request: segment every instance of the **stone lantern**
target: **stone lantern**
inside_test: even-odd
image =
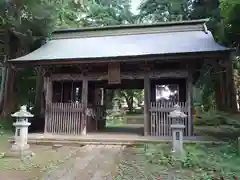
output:
[[[18,156],[26,155],[30,153],[30,151],[26,151],[29,149],[29,145],[27,144],[28,134],[28,127],[32,124],[28,122],[28,118],[33,117],[34,117],[34,115],[27,111],[27,110],[26,106],[21,106],[19,111],[18,111],[11,115],[12,117],[16,118],[16,122],[12,125],[15,126],[15,142],[12,146],[10,152],[11,155]]]
[[[173,152],[178,154],[181,155],[183,154],[183,131],[185,127],[184,122],[183,124],[183,119],[187,117],[187,115],[183,112],[182,112],[180,107],[177,103],[174,107],[174,110],[171,112],[170,112],[169,116],[172,120],[171,128],[172,130],[172,144],[173,148],[172,150]]]

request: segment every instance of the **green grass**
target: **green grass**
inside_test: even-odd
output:
[[[196,135],[203,136],[211,136],[220,140],[228,141],[231,140],[236,140],[240,135],[240,123],[239,118],[240,120],[240,114],[233,114],[221,112],[213,111],[209,111],[209,112],[202,114],[201,118],[197,119],[194,123],[194,131]]]
[[[110,118],[112,119],[107,119],[106,124],[107,127],[117,127],[121,126],[125,124],[124,120],[120,118]]]
[[[180,166],[176,166],[176,161],[172,157],[170,151],[171,147],[167,144],[163,144],[155,145],[151,144],[147,146],[129,147],[123,154],[123,158],[120,164],[118,169],[117,180],[139,179],[140,180],[155,180],[160,177],[163,180],[167,179],[168,175],[173,173],[169,173],[174,171],[174,175],[177,179],[188,180],[210,180],[214,178],[218,179],[222,176],[224,180],[233,179],[233,176],[240,177],[240,156],[237,155],[235,144],[219,145],[185,145],[185,153],[186,155],[184,159],[180,161]]]
[[[240,137],[240,128],[229,125],[219,125],[217,126],[195,126],[194,129],[196,135],[201,136],[208,136],[213,137],[220,140],[224,141],[228,141],[235,140],[239,137]]]

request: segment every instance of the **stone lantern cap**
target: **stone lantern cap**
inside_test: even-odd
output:
[[[174,110],[173,111],[169,113],[169,117],[172,118],[184,118],[188,116],[183,112],[182,113],[181,108],[177,103],[174,107]]]
[[[27,107],[24,105],[19,108],[21,109],[10,116],[20,118],[25,118],[34,117],[34,115],[27,111]]]

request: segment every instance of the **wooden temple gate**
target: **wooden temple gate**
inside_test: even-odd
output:
[[[46,103],[45,110],[45,132],[49,133],[66,134],[80,134],[84,135],[88,132],[99,130],[104,127],[105,106],[104,99],[104,89],[100,92],[99,88],[108,89],[109,85],[117,89],[122,89],[125,80],[132,80],[127,85],[133,89],[144,89],[144,135],[159,136],[171,136],[170,124],[170,120],[167,115],[172,110],[175,103],[179,104],[184,112],[188,115],[184,121],[186,128],[184,135],[189,136],[193,135],[192,110],[193,105],[192,96],[192,86],[200,75],[199,71],[207,61],[212,64],[221,60],[231,65],[230,59],[232,50],[217,44],[205,24],[207,20],[197,20],[195,21],[178,22],[149,25],[133,25],[114,27],[105,27],[75,30],[58,30],[52,34],[51,40],[37,50],[25,56],[7,61],[13,66],[26,67],[38,67],[44,71],[44,90]],[[154,86],[164,81],[174,81],[181,85],[179,98],[172,104],[168,102],[163,103],[158,101],[154,95]],[[231,75],[231,67],[228,66],[229,71],[228,75],[229,82],[232,82]],[[230,96],[226,101],[230,99],[228,104],[231,105]],[[231,86],[229,91],[234,91]],[[100,94],[103,94],[99,100]]]

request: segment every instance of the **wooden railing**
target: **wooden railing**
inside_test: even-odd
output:
[[[83,127],[82,123],[83,123],[82,119],[83,111],[82,104],[78,103],[51,103],[46,106],[45,126],[45,132],[57,134],[81,134]]]
[[[162,101],[164,102],[159,101],[161,102],[151,102],[150,109],[150,135],[153,136],[172,136],[172,131],[170,125],[171,127],[172,120],[173,119],[169,118],[169,113],[174,110],[174,105],[177,104],[172,102]],[[183,112],[188,116],[182,120],[185,126],[184,132],[184,136],[190,136],[191,134],[192,123],[191,120],[188,110],[189,109],[187,104],[188,103],[182,102],[177,103],[180,107],[181,107],[181,111]]]

